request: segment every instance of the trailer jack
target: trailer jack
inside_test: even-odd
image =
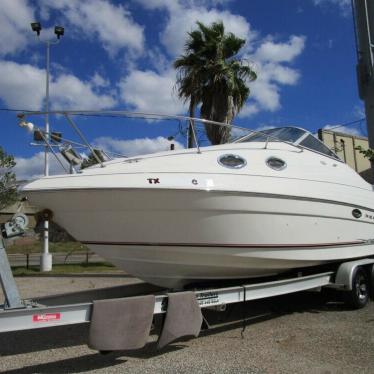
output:
[[[25,303],[21,300],[17,286],[15,282],[6,252],[4,238],[11,238],[23,235],[25,232],[28,225],[28,220],[27,216],[21,213],[16,213],[11,219],[5,223],[0,225],[0,282],[5,298],[4,309],[15,309],[26,308]]]

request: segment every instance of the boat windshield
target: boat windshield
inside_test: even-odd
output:
[[[250,134],[235,141],[240,143],[243,142],[278,142],[276,141],[286,142],[309,149],[336,159],[339,159],[337,155],[333,152],[324,144],[318,139],[310,133],[302,128],[292,127],[283,127],[277,128],[263,130],[263,131]]]
[[[304,135],[307,131],[299,128],[293,127],[284,127],[280,128],[276,128],[263,130],[260,132],[251,134],[239,140],[238,142],[257,142],[276,141],[283,141],[287,142],[294,143]]]

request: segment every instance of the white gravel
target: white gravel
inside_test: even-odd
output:
[[[116,352],[104,356],[86,347],[88,325],[83,325],[10,333],[0,334],[0,372],[13,374],[38,373],[232,373],[374,373],[374,302],[364,309],[356,311],[347,310],[342,304],[330,298],[328,303],[320,294],[302,293],[264,300],[260,302],[248,302],[246,306],[248,321],[243,339],[241,336],[242,324],[240,320],[243,311],[241,304],[229,309],[223,314],[211,314],[209,318],[228,322],[203,333],[199,338],[175,343],[160,352],[156,352],[152,343],[142,350],[134,352]],[[78,277],[16,278],[23,297],[32,297],[85,289],[106,287],[137,281],[132,278],[114,277]]]

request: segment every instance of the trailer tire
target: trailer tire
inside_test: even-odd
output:
[[[370,282],[370,297],[374,302],[374,265],[372,265],[369,270]]]
[[[350,307],[354,309],[358,309],[362,308],[366,306],[369,300],[369,295],[370,283],[367,271],[362,267],[357,267],[354,271],[352,277],[352,290],[346,292],[346,302]]]

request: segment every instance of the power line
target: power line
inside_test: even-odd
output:
[[[0,111],[15,112],[33,112],[30,110],[22,109],[6,108],[0,108]]]
[[[328,128],[328,130],[337,129],[335,128],[345,127],[353,125],[359,125],[364,121],[367,119],[365,117],[358,120],[347,122],[339,125],[333,126]]]

